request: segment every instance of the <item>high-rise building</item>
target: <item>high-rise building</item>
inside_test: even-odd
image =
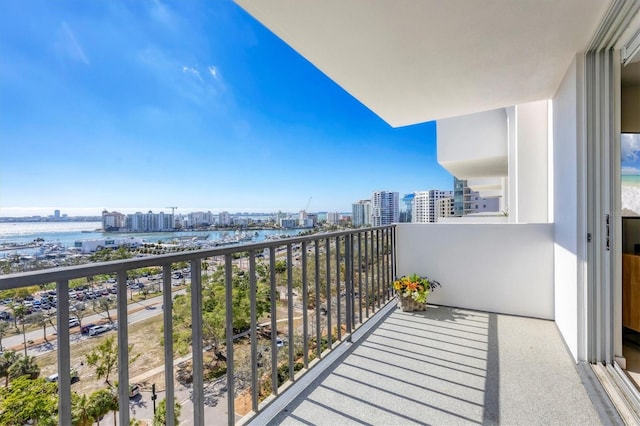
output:
[[[454,200],[452,196],[436,200],[436,214],[437,218],[454,216]]]
[[[118,212],[110,212],[105,209],[102,213],[102,226],[103,230],[108,231],[118,230],[122,229],[126,227],[126,215]]]
[[[207,226],[215,224],[215,218],[213,214],[209,211],[207,212],[192,212],[187,215],[186,226],[189,227]]]
[[[54,209],[54,218],[56,219],[60,219],[61,215],[61,214],[60,210],[56,209],[55,211]]]
[[[156,213],[150,211],[146,213],[137,212],[132,215],[127,215],[126,220],[126,228],[132,231],[141,232],[166,231],[171,230],[175,228],[174,214],[165,214],[164,212]]]
[[[481,197],[479,193],[474,191],[467,185],[467,181],[454,177],[454,216],[465,216],[470,214],[486,212],[500,212],[500,197],[489,197],[485,198]]]
[[[328,212],[327,215],[327,223],[330,224],[335,225],[339,224],[340,220],[340,214],[337,212]]]
[[[453,191],[430,190],[428,191],[422,191],[416,192],[413,202],[412,222],[417,223],[432,223],[437,221],[437,200],[453,196]]]
[[[318,215],[315,213],[307,213],[307,217],[306,219],[307,221],[311,220],[312,222],[312,227],[316,225],[318,222]]]
[[[404,223],[408,223],[412,222],[412,209],[413,201],[416,193],[410,193],[412,194],[407,194],[403,196],[402,200],[404,208],[400,210],[400,222]]]
[[[352,222],[353,226],[358,227],[372,224],[371,223],[371,200],[361,200],[356,203],[352,204]]]
[[[399,192],[383,191],[377,191],[372,194],[371,204],[372,214],[372,225],[377,226],[388,225],[399,221]]]
[[[464,210],[464,205],[465,195],[467,198],[471,190],[467,185],[467,180],[461,180],[454,176],[454,216],[460,217],[465,215]]]
[[[227,226],[231,225],[231,216],[228,211],[224,211],[219,213],[218,224],[222,226]]]
[[[298,223],[299,223],[298,219],[288,218],[280,218],[279,223],[280,227],[284,229],[293,229],[298,227]]]

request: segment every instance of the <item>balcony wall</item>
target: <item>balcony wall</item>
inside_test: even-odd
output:
[[[443,285],[430,296],[430,303],[477,310],[547,319],[554,319],[554,256],[553,226],[549,224],[452,224],[398,224],[396,229],[397,271],[398,276],[415,272],[437,280]]]
[[[437,120],[437,155],[439,164],[459,179],[488,178],[508,176],[508,148],[507,117],[504,109],[498,109],[489,111],[441,120]]]

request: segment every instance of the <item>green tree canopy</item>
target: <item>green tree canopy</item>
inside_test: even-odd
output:
[[[166,417],[167,413],[166,404],[166,399],[162,399],[159,403],[153,419],[153,426],[163,426],[167,424],[167,420]],[[179,425],[179,417],[181,413],[181,406],[176,400],[174,407],[174,421],[170,424]]]
[[[56,416],[58,399],[57,394],[57,387],[55,383],[49,383],[44,378],[40,378],[33,380],[24,375],[11,381],[10,387],[0,388],[0,403],[1,423],[4,425],[21,425],[34,423],[40,425],[57,425],[57,420]]]
[[[118,358],[118,354],[117,345],[115,341],[115,336],[110,336],[105,338],[102,342],[86,355],[86,360],[88,365],[94,368],[96,375],[98,379],[104,378],[107,385],[113,388],[113,384],[108,380],[116,370],[117,372]],[[133,363],[140,355],[132,352],[133,346],[132,344],[128,346],[129,356],[129,363]]]

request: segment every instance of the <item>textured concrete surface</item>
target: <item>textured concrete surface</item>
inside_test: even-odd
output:
[[[593,425],[601,423],[574,365],[553,322],[442,307],[430,306],[426,312],[406,313],[395,310],[375,327],[369,334],[355,343],[336,362],[272,419],[271,424],[342,425],[352,424],[389,425],[428,424],[444,425],[461,424],[546,425]]]

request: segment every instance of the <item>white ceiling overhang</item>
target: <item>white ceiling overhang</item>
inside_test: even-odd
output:
[[[575,54],[586,48],[600,20],[610,4],[609,0],[323,0],[236,0],[238,4],[353,96],[394,127],[407,125],[520,104],[552,97]]]

